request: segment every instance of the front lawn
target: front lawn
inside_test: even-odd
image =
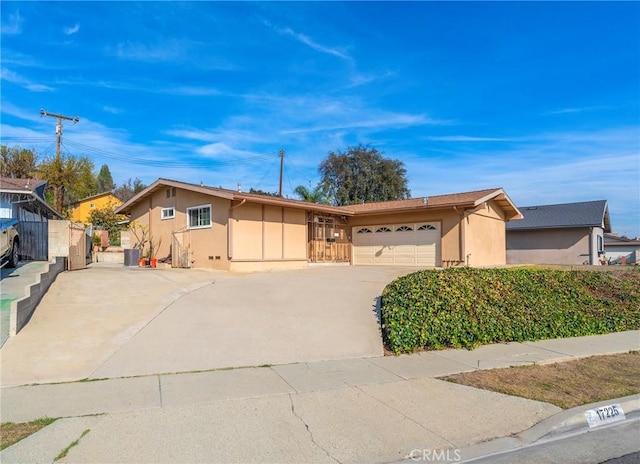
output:
[[[443,380],[483,389],[550,403],[565,409],[606,400],[615,399],[640,393],[640,351],[621,354],[597,356],[564,362],[544,365],[523,366],[468,372],[444,377]]]
[[[381,312],[383,334],[387,348],[396,353],[411,352],[421,349],[472,348],[484,344],[514,341],[528,341],[609,333],[640,328],[640,269],[595,271],[528,268],[496,269],[453,268],[444,270],[424,270],[398,278],[385,288],[382,295]]]

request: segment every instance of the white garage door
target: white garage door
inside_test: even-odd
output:
[[[433,266],[440,265],[440,251],[441,235],[439,223],[424,223],[410,224],[403,224],[368,226],[358,226],[353,228],[354,265],[410,265]]]

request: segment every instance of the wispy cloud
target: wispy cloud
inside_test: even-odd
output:
[[[122,113],[122,109],[106,105],[101,109],[105,112],[113,114],[120,114]]]
[[[428,136],[424,139],[432,141],[453,142],[508,142],[516,140],[511,138],[489,137],[472,136],[460,135],[453,135],[451,136]]]
[[[548,112],[548,114],[572,114],[586,112],[602,110],[608,110],[616,108],[612,106],[586,106],[584,107],[572,107],[562,108],[554,110]]]
[[[73,26],[64,28],[64,34],[67,35],[72,35],[77,33],[80,29],[80,24],[76,24]]]
[[[107,47],[106,53],[124,60],[138,61],[143,62],[165,62],[184,61],[187,54],[187,50],[194,42],[184,40],[168,39],[149,44],[130,42],[122,42],[113,47]]]
[[[2,34],[11,35],[19,35],[22,31],[22,25],[24,20],[20,14],[19,10],[16,10],[15,13],[8,15],[8,20],[0,25],[0,29]]]
[[[264,20],[263,23],[270,28],[282,35],[288,36],[316,51],[321,53],[339,57],[339,58],[351,61],[352,59],[345,51],[339,48],[324,45],[317,42],[310,37],[302,33],[297,32],[290,28],[281,28],[274,25],[268,21]]]
[[[446,122],[433,120],[424,115],[398,114],[389,113],[391,114],[382,114],[377,117],[355,120],[346,121],[341,124],[332,124],[285,130],[281,131],[282,134],[298,134],[312,132],[334,131],[338,130],[362,128],[367,128],[371,129],[378,128],[395,128],[422,125],[440,125]]]
[[[319,44],[309,37],[301,33],[296,32],[289,28],[279,30],[282,34],[291,36],[300,42],[319,52],[335,56],[344,59],[349,60],[353,59],[351,57],[342,51],[336,48],[333,48]]]
[[[609,201],[614,230],[633,236],[640,235],[640,187],[637,182],[640,177],[640,145],[637,127],[619,127],[587,132],[574,131],[525,135],[514,138],[512,144],[487,144],[469,151],[456,151],[455,146],[444,154],[426,158],[409,153],[404,158],[410,178],[410,187],[414,196],[470,190],[498,186],[503,187],[519,206],[605,199]]]
[[[54,90],[53,88],[43,84],[34,83],[12,71],[6,68],[2,68],[0,71],[0,77],[1,79],[21,86],[31,91],[36,92],[49,92]]]

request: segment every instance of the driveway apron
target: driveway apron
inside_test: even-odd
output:
[[[30,322],[16,337],[12,337],[1,350],[1,386],[68,381],[89,378],[116,377],[246,366],[378,356],[382,354],[380,331],[375,310],[376,299],[386,284],[397,276],[410,272],[411,268],[353,267],[345,266],[308,268],[303,270],[241,274],[193,269],[130,269],[119,266],[92,266],[85,270],[64,273],[59,276],[43,299]]]
[[[249,274],[219,281],[187,294],[166,309],[95,371],[91,376],[97,378],[246,366],[381,356],[383,349],[376,311],[377,298],[386,284],[400,274],[407,273],[409,269],[335,266]]]

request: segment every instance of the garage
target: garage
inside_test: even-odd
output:
[[[424,223],[389,224],[353,227],[353,264],[358,265],[417,265],[431,267],[440,266],[441,231],[439,222]]]

